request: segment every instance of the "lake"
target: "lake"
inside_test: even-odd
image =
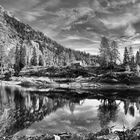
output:
[[[27,135],[33,135],[48,134],[52,135],[57,133],[66,132],[77,133],[81,133],[96,132],[101,130],[102,128],[111,127],[115,130],[130,129],[134,127],[138,123],[140,119],[140,98],[139,91],[131,90],[116,90],[112,91],[104,90],[100,91],[90,90],[83,90],[59,89],[48,89],[44,91],[29,90],[17,87],[1,86],[0,89],[0,136],[5,136],[16,135],[20,136]]]

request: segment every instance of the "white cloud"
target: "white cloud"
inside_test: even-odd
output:
[[[133,4],[128,6],[127,4],[131,2],[135,4],[136,0],[112,0],[112,5],[111,4],[107,7],[102,7],[102,6],[99,0],[88,0],[92,2],[88,5],[88,1],[82,0],[71,0],[73,1],[65,0],[47,0],[41,3],[41,0],[6,0],[5,4],[7,8],[13,11],[23,22],[28,23],[36,29],[40,30],[47,34],[47,36],[52,37],[65,46],[74,49],[79,49],[84,50],[91,53],[97,53],[98,48],[100,43],[99,39],[102,33],[108,36],[112,39],[112,36],[118,39],[118,36],[125,36],[126,38],[125,40],[121,40],[120,46],[123,47],[126,45],[139,44],[138,40],[133,41],[128,37],[136,35],[136,31],[133,26],[133,24],[140,20],[140,4],[135,5]],[[81,24],[74,27],[75,30],[71,30],[74,25],[73,23]],[[119,5],[123,5],[119,12],[119,8],[115,9]],[[107,10],[109,6],[111,7],[113,5],[112,11]],[[84,17],[79,21],[81,22],[76,22],[80,17]],[[52,10],[46,10],[52,7]],[[65,28],[67,27],[67,30],[61,30]],[[72,4],[75,1],[76,5]],[[89,18],[83,18],[87,16]],[[80,26],[82,28],[77,28]],[[79,3],[77,6],[78,1]]]
[[[31,9],[30,10],[32,9],[30,8],[38,4],[39,2],[39,0],[11,0],[9,1],[4,3],[3,1],[3,3],[4,7],[11,11],[12,12],[20,11],[21,10],[22,11]]]
[[[37,18],[43,16],[44,14],[42,12],[38,11],[29,11],[25,12],[22,12],[21,15],[25,16],[23,17],[26,21],[31,22],[37,20]]]
[[[45,5],[48,7],[55,7],[59,5],[61,1],[59,0],[49,0],[48,3],[47,1]],[[43,5],[44,5],[44,4],[43,3]]]
[[[126,13],[124,14],[123,14],[115,16],[108,16],[110,17],[100,19],[100,21],[104,23],[104,24],[108,29],[112,29],[126,26],[136,22],[139,21],[140,16],[140,12],[138,15],[135,15],[131,13]]]
[[[125,31],[125,35],[128,36],[134,36],[136,32],[136,31],[132,25],[130,24],[129,24]]]
[[[138,40],[134,40],[132,43],[132,44],[137,45],[137,44],[140,45],[140,39],[136,39]]]

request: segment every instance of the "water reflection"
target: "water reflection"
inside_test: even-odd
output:
[[[132,102],[129,100],[125,100],[124,103],[124,107],[125,115],[129,114],[128,113],[132,116],[134,117],[135,115],[135,106],[136,108],[139,112],[140,114],[140,98],[139,98],[135,100],[137,101],[136,102]]]
[[[116,103],[116,101],[108,99],[104,99],[106,100],[101,100],[101,104],[99,106],[98,112],[98,116],[100,121],[100,125],[102,128],[107,127],[110,121],[111,121],[115,122],[117,117],[118,112],[118,108],[119,104]]]
[[[1,87],[0,98],[0,122],[1,130],[0,132],[1,136],[10,135],[12,135],[22,129],[26,128],[36,121],[39,121],[43,119],[44,117],[44,116],[48,115],[52,112],[54,112],[59,108],[63,107],[63,106],[68,102],[64,99],[55,98],[57,99],[51,99],[47,97],[43,96],[40,96],[36,94],[31,94],[27,92],[22,91],[17,88]]]
[[[134,96],[129,96],[124,98],[117,95],[115,98],[110,96],[104,97],[100,94],[93,94],[89,96],[88,94],[82,98],[79,96],[71,97],[72,93],[67,95],[67,97],[56,93],[57,92],[48,91],[48,94],[31,92],[27,91],[17,88],[11,87],[6,87],[4,86],[0,88],[0,136],[6,136],[13,135],[17,133],[18,135],[25,134],[29,131],[28,134],[49,133],[56,133],[64,131],[79,132],[93,131],[92,132],[98,131],[102,128],[109,126],[115,126],[116,129],[122,129],[124,124],[127,128],[131,128],[139,122],[140,116],[140,97]],[[52,95],[55,93],[55,96]]]

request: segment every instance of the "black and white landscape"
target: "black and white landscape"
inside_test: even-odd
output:
[[[140,0],[45,0],[0,0],[0,30],[0,139],[13,140],[140,140]]]

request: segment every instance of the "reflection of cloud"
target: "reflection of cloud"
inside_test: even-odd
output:
[[[100,104],[101,106],[101,102],[99,100],[91,99],[85,99],[83,104],[81,105],[75,104],[75,110],[73,114],[71,114],[70,110],[68,105],[67,105],[63,108],[61,108],[47,116],[40,122],[37,122],[32,125],[29,129],[30,130],[36,130],[36,134],[40,133],[38,132],[49,133],[56,133],[67,132],[76,133],[90,131],[95,132],[100,131],[100,123],[99,119],[97,115],[99,107]],[[118,109],[116,116],[118,118],[114,121],[110,121],[109,124],[110,127],[115,126],[113,129],[114,129],[122,131],[123,127],[123,125],[127,128],[133,128],[139,121],[140,117],[139,110],[137,110],[136,106],[134,107],[135,111],[135,116],[133,117],[129,114],[125,115],[124,110],[124,103],[119,100],[116,101]],[[102,116],[103,118],[104,120],[106,116]],[[107,108],[110,109],[110,108],[111,107]],[[105,115],[110,115],[108,114],[107,114]]]
[[[77,104],[75,104],[75,107],[74,114],[71,114],[70,110],[68,106],[63,107],[65,108],[59,109],[55,112],[50,114],[50,115],[45,117],[45,119],[38,123],[34,124],[31,128],[40,131],[41,127],[42,128],[44,129],[41,131],[45,131],[44,130],[48,132],[52,131],[54,134],[57,130],[57,132],[62,132],[67,131],[67,132],[71,131],[71,133],[77,133],[84,130],[95,130],[95,131],[100,129],[98,120],[97,115],[97,110],[99,103],[100,102],[95,100],[94,104],[93,105],[93,100],[85,100],[85,101],[82,106]]]

